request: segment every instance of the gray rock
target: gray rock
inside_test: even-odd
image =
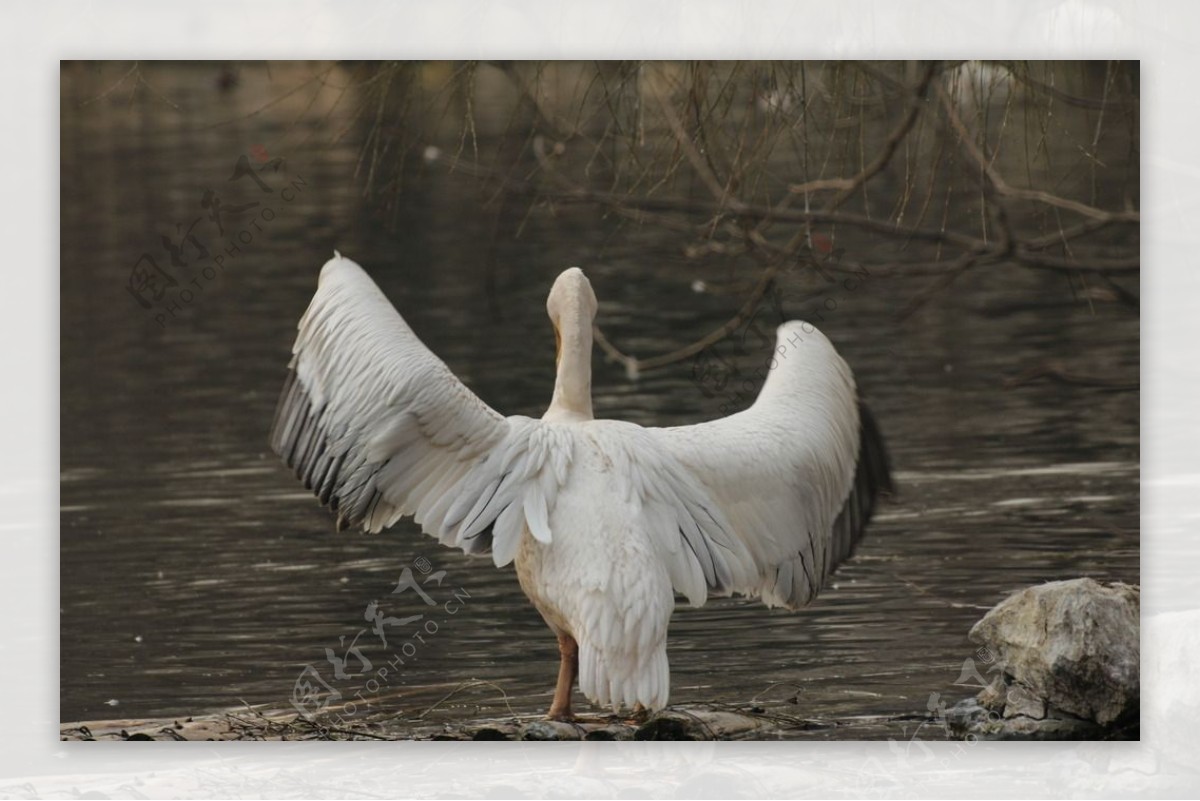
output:
[[[483,741],[499,741],[512,739],[512,733],[496,726],[482,726],[474,729],[470,732],[472,740]]]
[[[739,713],[718,710],[673,708],[660,711],[635,731],[634,740],[713,740],[736,739],[749,736],[766,726],[763,720]]]
[[[607,741],[620,740],[630,740],[634,739],[634,728],[627,725],[612,725],[604,727],[597,728],[587,732],[584,737],[585,740]]]
[[[993,608],[970,630],[970,639],[993,650],[1005,677],[1004,708],[1014,701],[1008,697],[1017,686],[1030,697],[1017,699],[1015,715],[1035,719],[1046,716],[1046,707],[1103,726],[1136,716],[1139,708],[1139,589],[1119,582],[1107,585],[1086,578],[1050,583],[1022,590]],[[988,705],[995,711],[995,692]]]
[[[1106,729],[1093,721],[1084,720],[1067,715],[1051,714],[1039,719],[1018,715],[1006,718],[1001,712],[987,708],[973,698],[964,700],[946,710],[945,719],[951,734],[961,739],[998,740],[1086,740],[1101,739],[1107,736]]]
[[[1045,700],[1018,684],[1007,687],[1003,712],[1005,718],[1012,718],[1021,716],[1036,720],[1045,719],[1047,710]]]
[[[522,739],[527,740],[549,741],[576,740],[582,739],[582,730],[574,724],[548,720],[532,722],[523,728],[521,734]]]

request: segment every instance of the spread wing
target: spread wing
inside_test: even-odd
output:
[[[691,426],[650,430],[656,442],[700,481],[729,531],[721,537],[734,539],[724,550],[749,556],[731,564],[729,591],[760,597],[769,605],[795,609],[813,599],[837,565],[850,556],[863,535],[879,493],[893,491],[887,454],[873,416],[858,400],[852,374],[830,342],[810,324],[793,322],[780,327],[772,367],[756,402],[747,410],[719,420]]]
[[[497,565],[507,564],[514,557],[524,522],[544,542],[551,538],[545,519],[568,468],[570,447],[559,447],[560,432],[527,417],[502,417],[463,385],[442,361],[425,347],[366,273],[355,263],[336,254],[321,270],[318,289],[299,325],[288,377],[280,398],[270,439],[271,446],[320,501],[337,512],[338,528],[361,525],[365,531],[376,532],[411,514],[427,534],[472,554],[490,550]]]

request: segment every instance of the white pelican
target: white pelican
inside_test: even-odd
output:
[[[548,410],[541,419],[501,415],[480,400],[422,343],[360,266],[337,254],[322,269],[316,293],[302,319],[272,432],[271,447],[337,516],[338,529],[356,525],[375,533],[410,514],[426,533],[472,554],[490,552],[497,568],[514,562],[520,585],[558,638],[561,661],[550,717],[569,720],[574,682],[591,702],[607,707],[658,710],[668,704],[669,684],[666,638],[677,592],[698,608],[710,597],[740,594],[793,610],[808,603],[861,538],[878,492],[891,489],[886,453],[870,414],[859,402],[851,371],[827,339],[810,324],[793,321],[780,326],[771,369],[753,406],[727,418],[690,426],[649,429],[629,422],[593,419],[591,396],[592,329],[598,302],[582,270],[571,267],[556,279],[546,303],[557,341],[557,377]]]

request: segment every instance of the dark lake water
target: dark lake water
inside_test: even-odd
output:
[[[299,93],[257,112],[312,71],[302,67],[241,70],[241,86],[217,89],[217,66],[158,68],[131,102],[125,86],[98,99],[124,71],[68,65],[62,75],[61,205],[61,721],[187,715],[247,704],[289,705],[296,679],[309,664],[349,700],[358,692],[373,700],[369,713],[439,720],[547,709],[558,664],[554,638],[521,593],[513,572],[438,546],[407,520],[381,536],[334,532],[332,520],[269,451],[266,440],[298,319],[333,248],[363,264],[426,343],[482,398],[503,413],[539,416],[553,386],[554,344],[543,301],[554,276],[567,265],[583,266],[600,299],[599,323],[625,351],[651,356],[684,346],[729,318],[739,298],[693,292],[693,280],[723,281],[721,264],[691,265],[662,245],[653,229],[630,229],[588,207],[482,209],[473,178],[419,169],[405,186],[394,231],[375,218],[355,171],[363,138],[347,103],[316,119]],[[965,634],[982,613],[1017,588],[1067,577],[1139,581],[1139,392],[1040,380],[1006,388],[1004,380],[1049,360],[1137,384],[1140,318],[1126,306],[1081,298],[1061,276],[997,265],[969,273],[914,315],[898,321],[898,311],[929,279],[871,277],[852,290],[784,283],[784,312],[800,318],[831,294],[838,305],[820,324],[851,365],[889,443],[901,496],[883,507],[860,550],[813,605],[794,615],[738,600],[678,611],[671,626],[672,701],[770,705],[794,717],[844,721],[843,727],[794,732],[797,737],[903,736],[917,725],[875,719],[925,711],[932,692],[953,700],[976,692],[955,682],[975,650]],[[687,362],[633,380],[596,357],[595,414],[650,425],[685,424],[715,417],[726,400],[701,391]],[[382,648],[363,615],[373,599],[398,617],[424,611],[415,595],[391,595],[405,566],[447,571],[424,642]],[[129,274],[145,252],[195,295],[161,326],[127,289]],[[326,648],[343,657],[354,638],[374,668],[394,660],[386,687],[334,679]],[[190,244],[175,268],[161,239],[183,242],[192,230],[225,265],[210,281]],[[716,350],[749,371],[766,353],[725,343]],[[224,236],[208,217],[216,195],[222,198]],[[242,155],[253,174],[229,182]],[[847,239],[849,252],[880,246]],[[444,606],[455,591],[468,596],[460,606]]]

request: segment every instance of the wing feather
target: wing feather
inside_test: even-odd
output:
[[[528,418],[502,416],[473,394],[417,337],[366,273],[355,263],[336,254],[322,269],[317,292],[298,325],[299,332],[273,424],[270,445],[322,503],[337,513],[339,530],[354,525],[375,533],[409,514],[429,534],[473,554],[491,550],[498,565],[512,561],[527,517],[532,519],[535,535],[548,542],[547,507],[569,469],[571,442],[553,427]]]
[[[826,338],[810,324],[794,322],[780,327],[771,370],[755,404],[741,413],[699,425],[649,430],[656,442],[697,478],[721,515],[716,543],[745,559],[730,559],[728,581],[718,582],[731,592],[761,597],[768,605],[799,608],[813,599],[839,564],[851,555],[864,534],[878,495],[892,490],[887,454],[873,415],[859,402],[851,371]]]

